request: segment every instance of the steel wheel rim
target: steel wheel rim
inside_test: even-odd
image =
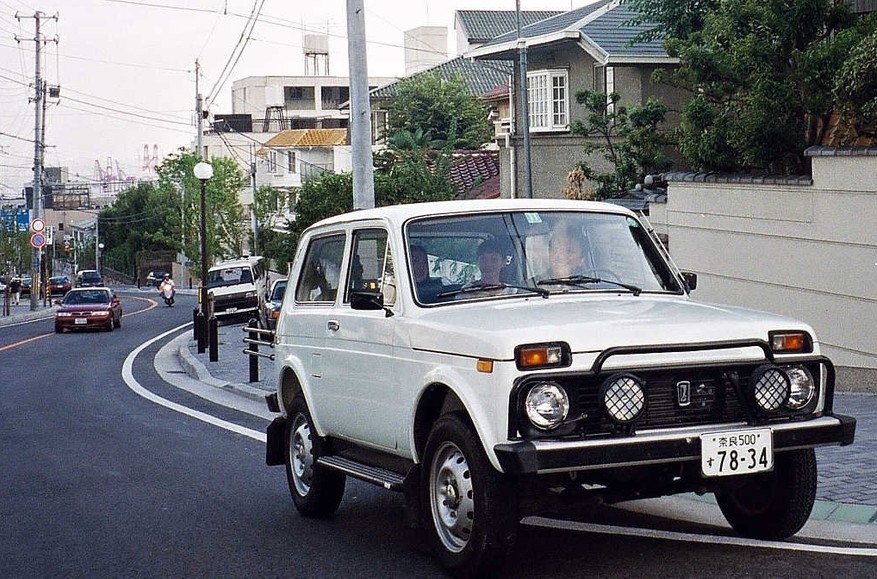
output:
[[[457,553],[465,548],[471,536],[475,513],[474,491],[467,459],[460,449],[455,444],[445,441],[436,452],[431,465],[429,484],[430,501],[433,521],[438,537],[446,550]]]
[[[313,476],[313,452],[309,425],[305,417],[299,413],[296,418],[292,428],[289,452],[292,477],[297,493],[302,496],[307,495],[311,487]]]

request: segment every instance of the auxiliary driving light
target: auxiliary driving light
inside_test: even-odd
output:
[[[770,413],[776,411],[786,404],[790,397],[790,380],[786,373],[777,366],[769,365],[764,365],[755,369],[751,378],[751,398],[760,410]]]
[[[613,420],[622,424],[629,424],[640,418],[646,409],[646,398],[642,382],[636,377],[630,374],[618,374],[609,377],[600,388],[600,401],[608,416]]]

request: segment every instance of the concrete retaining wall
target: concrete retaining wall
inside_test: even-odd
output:
[[[667,203],[650,205],[650,220],[657,231],[668,235],[671,255],[681,268],[699,273],[699,285],[693,296],[699,300],[739,305],[788,315],[807,321],[815,328],[823,350],[841,369],[841,389],[855,389],[846,380],[861,382],[877,392],[877,149],[843,150],[816,148],[807,151],[813,161],[813,178],[754,178],[700,174],[671,174]]]

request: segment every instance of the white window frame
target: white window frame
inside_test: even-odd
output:
[[[278,166],[277,151],[271,150],[268,153],[268,172],[273,174],[278,172]]]
[[[547,69],[539,71],[527,72],[528,93],[529,127],[531,132],[569,131],[569,86],[568,69]]]

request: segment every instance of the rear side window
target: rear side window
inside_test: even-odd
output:
[[[345,239],[344,234],[313,239],[308,247],[303,268],[300,274],[295,294],[297,302],[334,302],[337,295]]]

